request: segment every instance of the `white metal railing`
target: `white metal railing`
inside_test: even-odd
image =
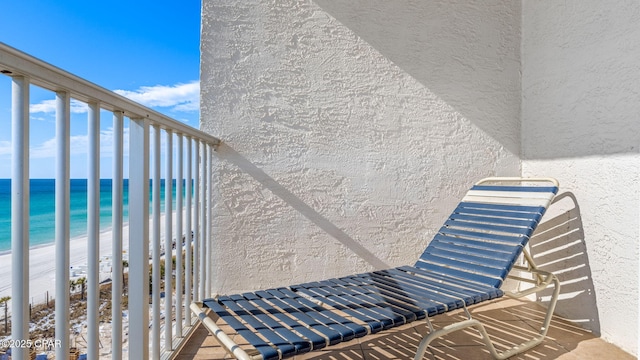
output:
[[[56,92],[56,149],[55,312],[55,359],[68,359],[70,348],[70,290],[68,285],[70,278],[70,102],[73,98],[88,104],[88,185],[87,348],[88,359],[97,359],[99,350],[99,309],[101,301],[112,301],[112,359],[121,359],[127,352],[129,359],[170,358],[192,330],[196,319],[190,316],[189,305],[193,300],[200,300],[211,291],[211,261],[209,245],[211,241],[211,155],[218,139],[10,47],[0,42],[0,72],[12,78],[12,204],[12,229],[11,326],[12,340],[30,340],[29,329],[29,133],[29,89],[32,84]],[[113,114],[112,260],[112,299],[100,299],[99,276],[100,119],[101,109]],[[128,349],[123,349],[122,289],[125,270],[122,259],[123,245],[123,164],[127,154],[129,159],[129,193]],[[161,160],[165,156],[165,209],[160,208]],[[161,256],[161,228],[164,224],[165,276],[160,278]],[[175,175],[177,194],[183,194],[183,180],[186,188],[185,197],[177,196],[176,209],[172,208],[172,183]],[[12,349],[13,359],[28,359],[30,350],[18,347]],[[123,144],[125,118],[129,118],[129,151],[126,155]],[[176,265],[175,292],[170,291],[174,286],[172,276],[172,258],[173,238],[175,242]],[[161,133],[165,135],[165,153],[161,153]],[[163,282],[167,294],[162,301],[160,291]],[[164,305],[165,321],[161,321],[161,305]],[[183,269],[183,235],[185,240],[184,274]],[[149,285],[150,264],[153,269]],[[150,243],[153,250],[149,261]]]

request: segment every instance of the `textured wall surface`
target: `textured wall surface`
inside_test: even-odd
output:
[[[559,178],[564,196],[550,211],[549,231],[532,249],[542,264],[558,273],[564,284],[557,312],[601,334],[603,338],[637,355],[638,333],[638,283],[640,226],[640,1],[592,1],[575,0],[562,2],[525,1],[523,7],[522,50],[522,166],[524,175],[545,174]]]
[[[329,1],[203,0],[201,55],[201,109],[202,129],[224,140],[214,157],[214,292],[225,293],[276,286],[414,262],[445,218],[471,184],[486,175],[519,175],[520,124],[520,3],[509,1],[478,2],[419,1],[415,2],[363,1]]]

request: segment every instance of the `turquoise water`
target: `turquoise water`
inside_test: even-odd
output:
[[[35,246],[53,243],[55,238],[55,179],[30,179],[30,246]],[[87,232],[87,179],[72,179],[70,183],[70,233],[71,237],[83,236]],[[0,252],[10,251],[11,246],[11,179],[0,179]],[[101,179],[100,184],[100,230],[107,230],[112,224],[112,179]],[[128,221],[128,180],[124,179],[123,206],[124,222]],[[161,185],[161,206],[164,206],[164,197],[165,185],[163,179]],[[175,180],[172,187],[174,207],[175,209]]]

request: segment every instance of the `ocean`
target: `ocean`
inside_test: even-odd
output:
[[[30,179],[30,246],[38,246],[53,243],[55,239],[55,179]],[[70,238],[86,235],[87,231],[87,179],[70,179]],[[11,179],[0,179],[0,253],[10,251],[11,247]],[[100,231],[106,230],[112,226],[112,179],[100,179]],[[125,178],[123,185],[123,208],[124,222],[128,221],[128,180]],[[165,184],[163,179],[161,185],[161,207],[164,208],[164,198]],[[175,210],[175,181],[173,181],[173,201]]]

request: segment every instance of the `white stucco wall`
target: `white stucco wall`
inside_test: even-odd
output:
[[[402,264],[412,264],[471,183],[488,175],[519,175],[520,123],[520,3],[509,1],[467,1],[453,4],[448,1],[409,2],[324,0],[320,1],[203,0],[202,22],[201,105],[202,128],[224,141],[214,157],[214,293],[225,293],[283,285]]]
[[[555,230],[538,240],[533,248],[541,263],[558,273],[563,282],[562,295],[557,312],[598,333],[605,339],[636,355],[638,343],[638,284],[640,224],[640,1],[621,1],[573,0],[560,2],[550,1],[523,1],[522,52],[522,167],[524,175],[544,174],[558,178],[565,196],[550,210],[547,228]]]

